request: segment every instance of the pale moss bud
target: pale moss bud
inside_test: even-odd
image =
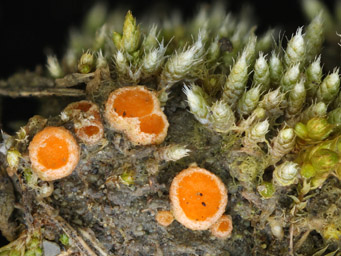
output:
[[[230,37],[234,30],[236,26],[236,21],[232,16],[230,13],[226,15],[222,23],[219,24],[220,26],[217,33],[220,37]]]
[[[324,140],[325,139],[330,135],[334,128],[334,125],[328,123],[327,119],[323,117],[316,117],[311,119],[307,122],[306,126],[309,138],[310,138],[316,141]]]
[[[306,45],[306,63],[309,63],[314,60],[315,56],[316,56],[320,53],[321,49],[324,39],[324,27],[322,15],[322,10],[310,23],[307,28],[305,34],[304,38]]]
[[[257,189],[258,193],[263,197],[261,198],[267,199],[271,198],[274,194],[276,190],[275,191],[275,187],[272,182],[267,182],[263,181],[262,184],[257,187]]]
[[[273,42],[274,31],[273,29],[269,29],[266,33],[261,36],[257,42],[256,48],[256,52],[260,52],[260,51],[264,52],[268,51],[271,47]]]
[[[191,112],[200,123],[204,124],[208,124],[209,122],[209,106],[207,101],[207,97],[208,97],[204,91],[199,86],[192,84],[189,87],[185,85],[183,89],[183,90],[187,97],[187,101]]]
[[[71,73],[76,72],[77,68],[77,57],[76,52],[72,49],[68,49],[63,58],[63,63],[67,70],[67,71]]]
[[[293,89],[289,92],[288,99],[288,105],[286,111],[286,115],[289,119],[290,118],[300,113],[301,110],[306,99],[306,90],[304,84],[304,80],[302,79],[301,78],[300,82],[295,85]]]
[[[15,140],[20,143],[27,144],[28,142],[28,135],[25,128],[23,127],[21,127],[16,133],[16,138]]]
[[[256,141],[260,142],[265,141],[265,136],[267,133],[269,128],[269,124],[268,120],[266,120],[261,122],[260,122],[254,125],[251,129],[251,130],[250,134],[254,141]]]
[[[322,56],[320,56],[314,60],[308,67],[305,72],[306,78],[305,85],[307,92],[307,98],[312,98],[314,97],[319,86],[321,82],[322,78],[322,77],[321,57]]]
[[[122,51],[118,50],[114,55],[114,61],[117,71],[119,75],[126,75],[128,73],[129,67],[128,61],[126,57],[125,56]]]
[[[114,32],[112,38],[114,43],[118,50],[124,50],[129,53],[131,54],[138,50],[140,42],[140,31],[139,26],[136,25],[136,20],[133,16],[131,12],[132,11],[128,11],[125,17],[124,23],[123,26],[123,33],[122,35],[118,34],[120,33]]]
[[[207,23],[209,19],[208,16],[208,8],[203,7],[205,6],[200,6],[200,8],[197,13],[193,19],[190,24],[190,31],[195,33],[203,27],[207,26]]]
[[[304,40],[302,33],[302,27],[299,27],[295,35],[294,34],[288,43],[284,56],[284,62],[287,67],[299,64],[303,65],[305,58],[305,52],[306,48]]]
[[[141,68],[137,68],[134,66],[129,64],[128,60],[125,54],[121,51],[117,51],[114,56],[114,59],[115,65],[118,75],[119,80],[123,83],[136,83],[140,80],[142,73]]]
[[[198,67],[203,61],[204,48],[204,44],[203,39],[201,33],[199,33],[197,41],[190,47],[185,49],[179,53],[175,52],[174,54],[170,56],[165,64],[160,77],[161,77],[159,85],[159,89],[165,88],[167,91],[174,84],[186,78],[186,76],[190,75],[195,72]]]
[[[65,75],[56,56],[52,55],[48,55],[47,58],[47,64],[46,66],[50,74],[53,78],[59,78]]]
[[[246,55],[246,59],[248,66],[251,66],[254,62],[256,50],[257,38],[254,33],[250,33],[252,34],[250,35],[247,43],[243,51]]]
[[[251,116],[254,116],[257,120],[261,120],[265,118],[266,116],[266,110],[264,108],[258,107],[252,112]]]
[[[322,13],[322,18],[324,23],[324,27],[328,33],[335,33],[333,22],[333,18],[328,9],[323,3],[322,1],[316,0],[305,0],[301,1],[304,13],[309,20],[313,20],[319,13]]]
[[[177,161],[189,155],[189,152],[191,152],[191,150],[187,149],[186,146],[176,144],[172,144],[158,149],[154,154],[155,158],[159,160],[160,161]]]
[[[74,53],[78,55],[77,56],[82,53],[83,49],[86,47],[88,47],[85,42],[86,41],[85,34],[84,34],[77,30],[74,29],[70,31],[70,37],[68,49],[70,51],[76,52]]]
[[[340,83],[339,70],[334,68],[333,73],[332,73],[326,76],[318,88],[316,93],[316,97],[318,102],[321,101],[325,102],[327,104],[331,103],[337,96],[340,87]]]
[[[107,27],[105,23],[100,29],[96,31],[96,34],[93,45],[93,50],[96,51],[102,48],[103,48],[104,45],[107,38]]]
[[[158,39],[159,33],[157,30],[157,25],[152,25],[148,33],[143,40],[142,45],[143,50],[146,51],[150,51],[158,46]]]
[[[102,50],[100,49],[97,54],[96,65],[96,69],[104,68],[108,67],[108,63],[106,59],[103,55]]]
[[[280,85],[281,91],[285,93],[293,89],[293,88],[300,78],[300,71],[299,64],[295,64],[297,65],[290,66],[286,71],[282,77],[280,83]]]
[[[250,149],[258,147],[257,144],[258,143],[262,142],[266,142],[265,136],[267,133],[269,128],[269,124],[268,120],[264,120],[264,121],[256,123],[249,129],[245,131],[245,135],[242,140],[242,143],[244,147]]]
[[[266,110],[270,117],[271,116],[275,116],[279,113],[281,113],[280,106],[282,102],[284,99],[285,94],[280,92],[280,88],[275,89],[277,90],[271,91],[270,91],[264,95],[262,99],[259,103],[258,106]]]
[[[340,127],[341,123],[341,107],[337,108],[333,110],[328,113],[328,122],[332,124],[339,125]]]
[[[136,25],[136,19],[135,19],[130,11],[129,10],[127,14],[126,15],[123,27],[122,43],[123,49],[125,49],[128,53],[132,53],[136,51],[138,49],[140,42],[140,31],[139,26]]]
[[[106,18],[107,12],[107,8],[103,3],[99,3],[90,9],[90,10],[87,14],[83,24],[83,30],[87,33],[91,35],[93,35],[96,31],[98,28],[102,26]]]
[[[151,49],[150,51],[146,52],[142,59],[141,66],[142,71],[145,77],[146,76],[147,76],[155,74],[160,68],[164,60],[164,55],[166,51],[166,46],[165,48],[162,40],[158,48]]]
[[[81,73],[86,74],[91,72],[92,68],[93,68],[95,63],[93,53],[88,50],[84,53],[82,55],[78,63],[78,71]]]
[[[277,136],[273,139],[272,143],[272,147],[270,148],[271,164],[276,164],[281,158],[287,154],[294,148],[296,140],[294,139],[296,138],[295,134],[294,129],[290,128],[285,128],[281,130],[280,131]]]
[[[304,123],[308,122],[311,119],[315,117],[322,117],[326,115],[327,113],[327,105],[323,102],[317,102],[319,103],[315,103],[310,106],[305,110],[304,110],[300,116],[300,121]]]
[[[16,169],[18,168],[21,155],[21,153],[17,150],[13,148],[12,148],[8,150],[7,153],[6,159],[9,167],[12,169]]]
[[[246,33],[249,28],[249,26],[247,23],[247,22],[240,20],[236,25],[236,26],[231,37],[230,38],[231,41],[235,50],[241,50],[244,45],[245,38],[244,40],[244,38]],[[248,44],[251,46],[253,46],[252,41],[249,40],[253,38],[249,38]],[[254,47],[256,44],[255,42],[255,44]],[[253,34],[252,36],[254,36]],[[245,51],[245,48],[244,49]]]
[[[261,53],[260,51],[259,56],[255,63],[254,68],[253,83],[259,85],[262,92],[267,91],[270,87],[270,74],[269,67],[265,58],[262,52]]]
[[[209,14],[209,17],[210,27],[219,27],[226,15],[225,9],[226,11],[226,2],[220,1],[222,2],[217,2],[219,1],[212,3],[212,8]],[[205,4],[203,4],[202,9],[207,9],[207,5]],[[203,14],[201,17],[205,17]],[[205,19],[203,22],[206,21]]]
[[[281,218],[272,217],[268,217],[270,218],[267,218],[268,224],[269,222],[270,228],[272,233],[277,239],[282,240],[284,236],[283,224],[284,224]]]
[[[128,77],[127,82],[131,83],[135,83],[135,84],[139,82],[141,78],[142,74],[142,71],[140,67],[138,68],[137,68],[134,66],[130,65],[129,69],[128,70]]]
[[[253,110],[257,107],[259,100],[261,91],[260,86],[256,86],[254,87],[253,87],[247,91],[245,91],[240,99],[239,99],[237,107],[237,112],[238,112],[240,116],[245,116],[251,114]]]
[[[206,47],[204,46],[207,42],[209,38],[209,32],[206,25],[204,26],[200,29],[196,38],[194,39],[196,39],[196,43],[200,42],[200,44],[202,44],[204,48]],[[206,49],[201,49],[201,54],[204,54],[206,50]]]
[[[54,187],[53,182],[43,182],[41,185],[40,183],[38,188],[36,188],[37,196],[40,198],[45,198],[51,196],[54,190]]]
[[[248,71],[248,66],[246,58],[247,54],[244,50],[242,54],[233,66],[229,75],[228,76],[223,89],[223,98],[230,106],[234,106],[237,102],[241,96],[245,89],[249,74]]]
[[[218,101],[217,101],[211,106],[210,110],[209,123],[209,127],[213,129],[214,131],[219,132],[225,133],[229,132],[231,128],[235,123],[235,118],[234,114],[232,110],[228,104],[222,100]]]
[[[298,179],[299,169],[299,165],[290,161],[286,161],[280,165],[276,167],[273,173],[273,183],[279,186],[288,186],[296,183]]]
[[[218,27],[224,22],[224,18],[227,18],[225,17],[230,15],[226,13],[226,6],[227,8],[226,2],[214,2],[210,8],[206,8],[209,7],[204,3],[200,5],[201,7],[201,11],[202,13],[200,17],[203,19],[205,18],[206,19],[201,21],[203,22],[207,22],[207,18],[209,21],[209,27],[213,28],[217,28]]]
[[[275,53],[275,51],[272,51],[271,56],[269,62],[269,67],[271,86],[273,87],[277,87],[280,85],[280,81],[284,71],[283,70],[283,65],[281,59],[280,59],[278,54]]]

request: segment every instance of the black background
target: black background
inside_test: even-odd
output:
[[[50,51],[56,53],[60,57],[63,53],[67,43],[70,27],[78,27],[89,8],[94,5],[95,1],[84,0],[56,1],[18,1],[0,0],[0,79],[4,79],[16,72],[20,70],[34,70],[35,66],[40,64],[45,65],[46,61],[46,53]],[[244,4],[250,4],[254,8],[257,19],[254,24],[258,24],[258,29],[257,33],[272,27],[279,27],[288,37],[296,31],[297,27],[307,23],[303,16],[300,5],[300,1],[280,1],[276,0],[270,1],[249,1],[240,0],[236,1],[229,1],[228,10],[234,12],[238,12]],[[210,4],[210,1],[196,1],[174,0],[168,3],[152,0],[147,1],[145,0],[137,1],[125,0],[124,3],[117,1],[105,2],[110,9],[115,8],[115,6],[123,6],[132,10],[133,14],[137,16],[137,22],[139,22],[138,17],[155,5],[159,5],[164,6],[165,12],[169,12],[173,9],[177,9],[181,11],[185,19],[192,17],[197,12],[199,3],[205,3]],[[35,114],[36,102],[34,99],[12,99],[4,97],[0,108],[2,112],[1,124],[6,124],[7,121],[12,121],[16,119],[22,119],[26,120],[30,117]],[[6,242],[0,235],[0,245]],[[326,2],[330,9],[334,2]]]
[[[65,48],[69,33],[70,27],[79,27],[86,12],[95,2],[87,0],[53,1],[18,1],[0,0],[0,29],[1,33],[0,48],[0,78],[5,78],[19,69],[33,69],[38,64],[45,64],[47,51],[52,50],[60,56]],[[240,10],[241,6],[248,4],[253,6],[257,18],[258,30],[264,30],[270,27],[279,27],[289,35],[295,31],[297,27],[305,24],[306,22],[302,14],[299,1],[251,1],[239,0],[237,1],[228,1],[228,10],[235,12]],[[125,6],[133,11],[134,15],[140,16],[149,9],[156,5],[160,5],[160,1],[151,0],[147,1],[143,0],[139,1],[126,0],[122,1],[104,1],[110,9],[116,6]],[[166,13],[175,8],[181,10],[185,19],[193,17],[198,9],[199,3],[211,3],[211,1],[186,1],[174,0],[169,2],[163,1]]]

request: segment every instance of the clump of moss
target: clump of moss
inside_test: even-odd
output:
[[[249,255],[253,252],[294,254],[296,250],[309,255],[322,248],[322,244],[330,245],[330,251],[339,248],[340,222],[337,197],[341,179],[340,156],[340,80],[338,67],[324,71],[321,54],[325,37],[329,42],[334,25],[327,10],[316,14],[317,1],[303,1],[306,12],[313,15],[310,22],[305,28],[300,28],[284,43],[273,29],[259,36],[249,15],[233,15],[225,12],[225,7],[218,3],[209,8],[202,8],[190,22],[167,20],[158,27],[147,23],[139,24],[131,12],[119,11],[107,13],[103,5],[97,5],[86,18],[82,31],[72,33],[67,50],[62,58],[48,56],[46,77],[33,74],[18,75],[4,83],[3,91],[12,96],[39,95],[76,96],[97,105],[96,115],[87,115],[85,110],[77,112],[77,118],[65,118],[65,112],[46,119],[36,115],[12,137],[4,133],[1,147],[2,165],[15,184],[21,209],[16,215],[18,221],[27,226],[18,225],[17,230],[27,229],[24,237],[34,237],[34,230],[53,230],[55,234],[39,233],[39,239],[51,240],[70,253],[75,252],[84,255],[133,255],[138,252],[146,255],[209,254],[219,255],[227,251],[232,255]],[[225,211],[233,220],[233,231],[229,240],[223,242],[212,237],[206,232],[189,230],[175,222],[160,227],[155,220],[155,214],[169,208],[168,189],[174,176],[194,162],[220,177],[223,183],[231,186],[229,198],[231,203]],[[45,183],[32,173],[32,163],[27,156],[29,142],[46,127],[63,127],[70,136],[77,135],[78,121],[90,122],[103,120],[103,133],[95,143],[87,143],[78,136],[79,160],[70,175],[53,183]],[[128,90],[138,87],[153,95],[153,102],[164,121],[165,132],[160,140],[139,144],[130,137],[140,125],[138,118],[130,118],[114,104],[105,104],[114,91]],[[40,245],[31,246],[32,240],[21,237],[0,250],[7,252],[11,245],[18,243],[24,248],[33,248],[39,256]],[[124,121],[124,129],[111,124],[105,110],[109,108]],[[158,128],[152,125],[153,118],[146,118],[143,141]],[[317,247],[307,247],[306,242],[314,235],[312,231],[320,233]],[[135,100],[121,99],[125,103],[124,110],[132,108],[136,112],[136,97],[130,97]],[[23,83],[16,83],[20,78],[25,79],[27,86],[22,91]],[[142,103],[149,100],[139,96]]]

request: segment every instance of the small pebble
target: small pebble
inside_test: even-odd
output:
[[[47,240],[43,240],[43,246],[44,256],[55,256],[60,254],[61,252],[60,247],[55,243]]]

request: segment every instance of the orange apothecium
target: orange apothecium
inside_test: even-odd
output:
[[[44,129],[36,134],[30,143],[29,148],[29,155],[33,170],[43,181],[50,181],[62,178],[70,175],[77,165],[79,160],[80,150],[78,145],[72,134],[66,129],[62,127],[55,127],[51,126]]]
[[[227,204],[227,190],[223,182],[214,174],[205,169],[197,167],[191,167],[180,172],[173,180],[170,189],[170,194],[171,206],[175,219],[188,228],[195,230],[205,230],[211,227],[223,214]]]
[[[118,89],[112,92],[109,96],[105,106],[105,116],[112,129],[124,132],[133,143],[143,145],[162,143],[166,136],[169,124],[167,118],[161,109],[159,100],[154,93],[143,86],[130,86]]]

